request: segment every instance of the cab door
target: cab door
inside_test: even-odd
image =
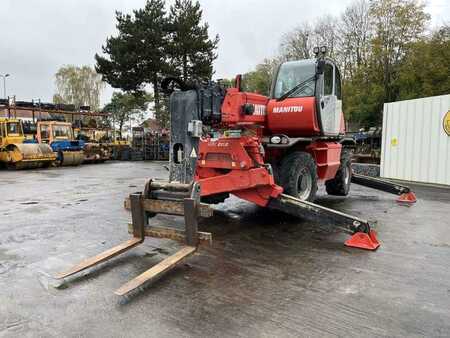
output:
[[[340,74],[338,68],[332,63],[326,60],[323,73],[323,84],[321,90],[322,91],[319,97],[319,106],[322,131],[325,136],[337,136],[340,132],[342,111],[341,88]]]
[[[37,138],[39,143],[51,143],[52,139],[51,138],[51,129],[49,124],[45,123],[38,123],[37,130]]]
[[[4,140],[5,136],[4,127],[6,123],[0,123],[0,147],[6,145],[6,140]]]

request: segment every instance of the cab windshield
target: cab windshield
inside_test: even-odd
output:
[[[18,135],[22,134],[21,126],[19,122],[8,122],[7,125],[7,133],[8,135],[12,135],[14,134]]]
[[[53,130],[53,135],[55,138],[72,139],[73,139],[72,130],[70,126],[62,125],[54,125]]]
[[[278,72],[276,82],[272,94],[272,98],[278,99],[279,98],[299,84],[305,82],[300,88],[288,97],[303,97],[314,96],[315,92],[315,84],[314,77],[316,70],[316,65],[315,60],[301,60],[299,61],[294,61],[283,63],[280,67]]]

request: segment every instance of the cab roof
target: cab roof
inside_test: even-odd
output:
[[[0,117],[0,122],[20,122],[20,120],[16,118],[10,118]]]

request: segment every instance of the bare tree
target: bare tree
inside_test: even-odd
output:
[[[313,43],[312,36],[314,33],[313,29],[309,23],[303,23],[292,31],[285,34],[282,38],[280,46],[282,58],[289,60],[307,59],[312,57],[312,53]]]
[[[328,51],[328,56],[332,58],[336,58],[337,54],[339,53],[338,48],[338,43],[339,39],[338,32],[338,22],[337,18],[330,15],[326,15],[318,19],[314,24],[312,40],[313,47],[316,46],[326,46]]]
[[[356,69],[363,65],[366,66],[368,61],[371,45],[371,41],[373,34],[373,26],[370,17],[369,8],[370,6],[368,0],[357,0],[345,9],[344,13],[342,14],[339,26],[340,48],[341,65],[344,77],[352,77]]]
[[[312,24],[307,22],[300,25],[296,28],[283,36],[280,46],[281,54],[283,59],[288,60],[308,59],[313,57],[313,48],[317,46],[327,46],[328,50],[328,55],[335,58],[336,48],[338,44],[338,37],[337,30],[338,20],[334,17],[330,15],[326,15]]]

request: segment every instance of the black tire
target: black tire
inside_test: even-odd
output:
[[[57,153],[57,158],[54,163],[56,167],[59,167],[63,165],[64,160],[64,156],[62,151],[60,149]]]
[[[316,163],[312,156],[309,153],[297,151],[299,152],[294,152],[286,156],[282,161],[280,166],[279,175],[280,183],[284,190],[284,193],[303,200],[314,201],[318,187],[318,180]]]
[[[228,197],[229,199],[229,193],[220,193],[218,194],[206,196],[201,197],[201,202],[208,204],[216,204],[223,203]]]
[[[342,196],[347,196],[350,190],[352,173],[351,165],[352,155],[352,151],[348,149],[343,149],[341,156],[341,164],[334,178],[325,182],[326,190],[329,195]]]
[[[42,163],[42,168],[50,168],[52,166],[53,162],[54,161],[46,161]]]

